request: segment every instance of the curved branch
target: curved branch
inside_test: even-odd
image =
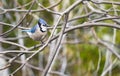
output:
[[[28,49],[28,48],[24,46],[13,42],[7,41],[3,39],[0,39],[0,42],[9,44],[17,46],[26,50]]]
[[[120,5],[120,2],[107,1],[102,0],[104,1],[97,1],[99,2],[92,0],[90,1],[96,4],[111,4]]]

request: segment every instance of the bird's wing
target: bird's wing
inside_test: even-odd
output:
[[[34,33],[36,29],[37,27],[38,29],[38,25],[36,25],[32,28],[31,29],[31,33]]]

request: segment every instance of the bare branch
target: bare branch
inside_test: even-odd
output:
[[[0,36],[4,36],[4,35],[9,33],[15,29],[19,26],[20,26],[20,25],[29,13],[35,2],[34,0],[33,1],[33,2],[26,14],[21,18],[23,19],[20,19],[20,20],[16,26],[7,31],[2,34],[0,34]]]

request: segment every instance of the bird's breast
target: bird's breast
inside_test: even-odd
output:
[[[38,29],[33,33],[32,32],[31,37],[33,40],[40,41],[43,37],[44,36],[48,33],[46,32],[42,32]]]

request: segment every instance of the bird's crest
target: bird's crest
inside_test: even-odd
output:
[[[43,26],[47,26],[47,22],[41,18],[40,18],[38,22],[38,24],[43,24]]]

